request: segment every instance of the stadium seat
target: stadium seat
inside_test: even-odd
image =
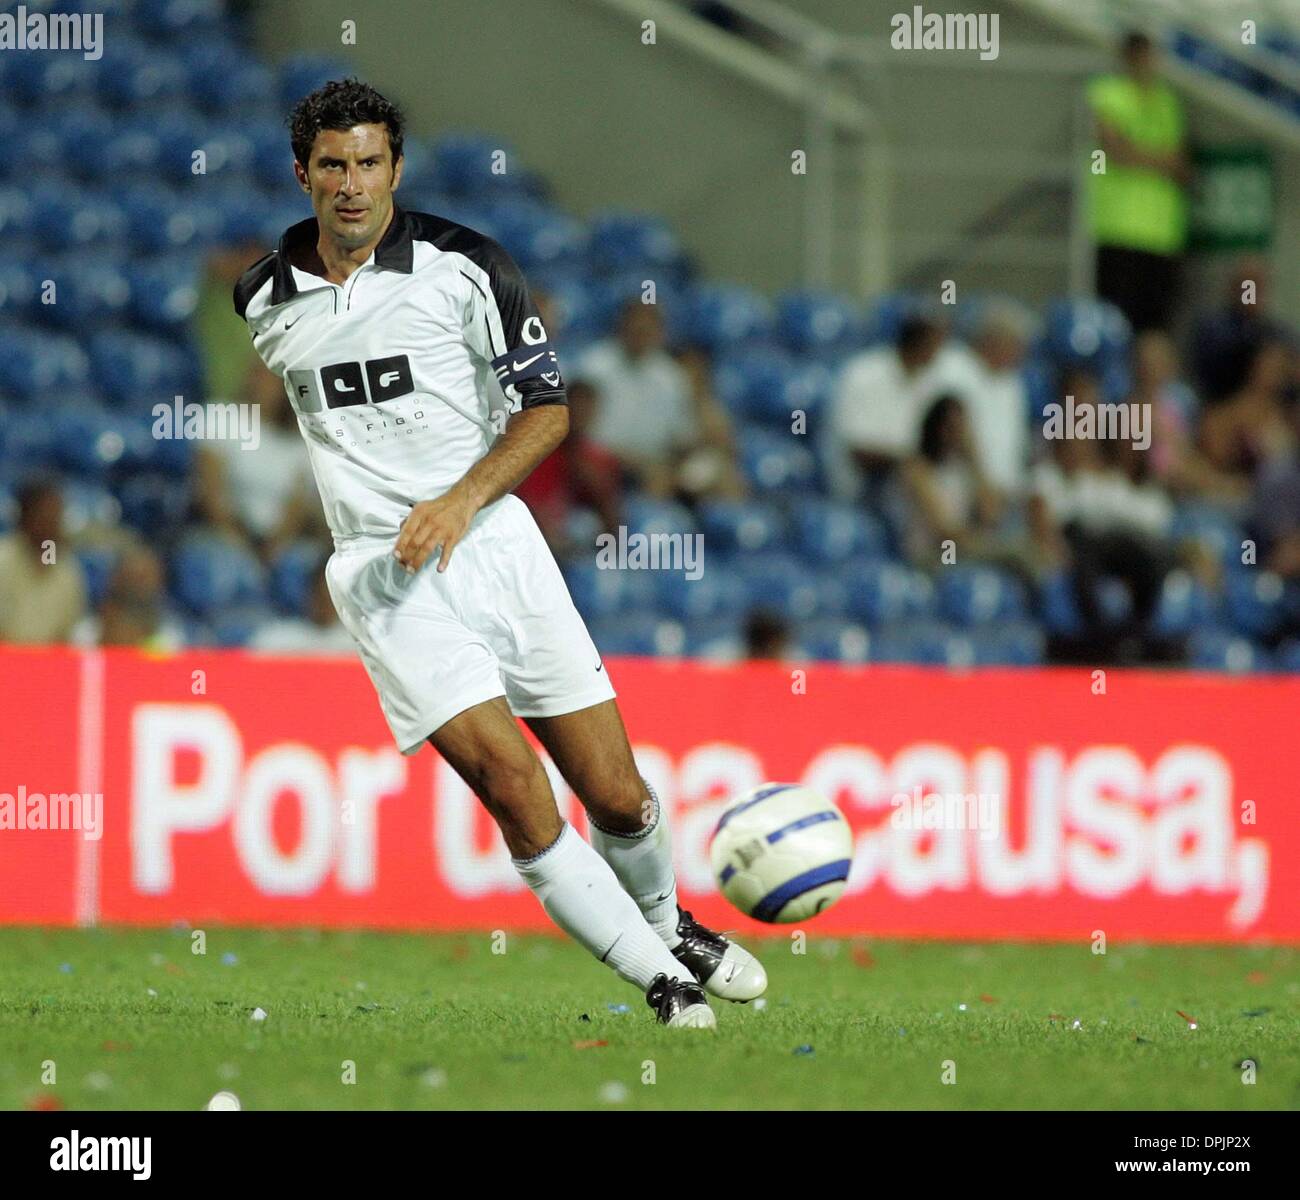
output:
[[[1058,366],[1081,367],[1102,370],[1128,351],[1131,341],[1131,331],[1127,320],[1118,308],[1103,301],[1083,299],[1062,299],[1048,306],[1040,345]]]
[[[171,561],[171,590],[176,599],[192,614],[211,621],[219,611],[239,605],[258,603],[263,599],[263,570],[257,559],[240,545],[213,533],[200,532],[187,535],[178,546]]]
[[[355,69],[345,61],[331,56],[307,53],[300,53],[289,57],[280,63],[278,70],[278,83],[280,104],[286,109],[294,105],[308,94],[331,80],[343,78],[355,73]]]
[[[1264,651],[1249,639],[1217,630],[1198,630],[1192,634],[1188,644],[1188,662],[1191,667],[1205,670],[1241,673],[1263,670],[1267,661]]]
[[[246,646],[260,627],[276,619],[277,615],[274,610],[262,604],[250,603],[225,606],[210,614],[208,621],[217,646],[225,648],[241,648]]]
[[[652,572],[601,568],[593,561],[582,561],[565,565],[563,571],[566,582],[575,605],[584,618],[595,619],[633,611],[652,611],[656,604],[656,590]]]
[[[111,528],[119,523],[121,515],[120,505],[115,496],[104,486],[84,480],[65,479],[61,488],[64,501],[64,535],[73,540],[90,527]]]
[[[903,565],[888,561],[848,565],[840,573],[848,592],[847,614],[865,622],[873,632],[880,626],[912,618],[929,616],[933,609],[933,586],[927,577]]]
[[[656,216],[619,210],[606,210],[594,214],[590,222],[590,241],[593,260],[600,270],[613,272],[630,268],[653,267],[672,267],[678,265],[682,252],[677,237],[663,219]]]
[[[117,110],[132,111],[151,106],[157,109],[186,103],[188,93],[189,76],[178,56],[157,45],[146,45],[127,38],[107,38],[100,69],[96,75],[99,95],[105,103]]]
[[[738,553],[753,553],[769,551],[782,545],[785,540],[785,520],[779,509],[771,504],[757,501],[713,500],[703,502],[696,507],[699,526],[705,537],[706,552],[711,555],[716,551],[726,556]]]
[[[1207,589],[1185,570],[1176,570],[1169,573],[1163,584],[1155,618],[1155,632],[1164,637],[1182,637],[1195,629],[1213,624],[1216,617],[1216,601]]]
[[[87,385],[90,374],[90,360],[76,339],[68,335],[43,332],[13,322],[0,329],[0,389],[20,399],[30,399],[39,393],[49,393],[58,389],[78,389]]]
[[[1024,588],[1020,581],[1006,573],[990,566],[965,566],[956,565],[943,568],[937,575],[936,593],[939,615],[956,626],[967,627],[1022,618],[1027,608]]]
[[[136,530],[153,544],[167,544],[181,528],[187,516],[191,501],[191,488],[188,481],[161,474],[132,474],[115,488],[122,511],[122,521]]]
[[[77,548],[75,556],[81,568],[86,584],[88,601],[91,608],[97,608],[103,599],[118,558],[117,551],[105,545],[88,545]]]
[[[142,399],[169,400],[176,394],[197,395],[195,364],[189,355],[172,341],[133,332],[106,330],[90,338],[90,357],[96,382],[112,400],[122,404],[137,403]]]
[[[745,645],[743,621],[737,614],[732,613],[691,620],[684,623],[685,644],[684,653],[690,656],[721,662],[735,661],[745,657]]]
[[[686,642],[685,631],[679,623],[650,613],[634,613],[622,615],[602,617],[589,623],[589,631],[601,655],[658,656],[675,656],[684,653]]]
[[[626,497],[623,508],[623,516],[629,534],[683,534],[695,532],[695,521],[689,509],[672,501],[659,500],[638,494]]]
[[[268,579],[270,599],[283,613],[297,615],[306,614],[314,576],[325,554],[319,543],[305,539],[292,542],[281,550],[270,564]]]
[[[757,491],[766,492],[805,488],[813,485],[817,474],[817,465],[812,451],[797,435],[790,433],[776,433],[753,427],[746,427],[738,431],[741,469],[746,479]]]
[[[778,296],[776,304],[776,332],[787,349],[799,354],[816,355],[853,348],[863,341],[864,320],[858,307],[848,298],[830,293],[805,290],[790,290]]]
[[[1254,638],[1266,638],[1278,629],[1283,617],[1284,582],[1277,574],[1258,568],[1241,568],[1227,572],[1224,584],[1226,622],[1234,632]]]
[[[871,663],[902,664],[910,663],[947,666],[969,666],[973,657],[970,643],[954,630],[940,622],[923,620],[893,621],[872,632],[869,650]]]
[[[517,174],[522,168],[522,163],[514,147],[500,140],[476,133],[454,132],[439,137],[433,147],[433,171],[440,187],[451,194],[462,197],[487,192],[492,195],[502,196],[522,190],[516,186]]]
[[[887,554],[887,533],[880,519],[864,507],[817,497],[801,497],[792,507],[791,523],[793,540],[810,560],[823,566],[882,558]]]
[[[770,301],[753,290],[733,285],[697,284],[689,289],[675,319],[674,335],[679,339],[685,337],[715,354],[734,347],[769,337],[774,329],[774,315]]]
[[[138,323],[155,331],[164,332],[186,325],[195,313],[199,298],[199,267],[197,263],[179,258],[160,262],[152,262],[132,268],[130,272],[131,310]]]
[[[990,629],[976,629],[968,632],[973,652],[973,664],[981,666],[1030,666],[1042,663],[1045,649],[1045,636],[1039,625],[1018,619]]]
[[[801,655],[814,659],[850,663],[864,663],[870,660],[871,637],[860,623],[847,619],[831,617],[813,619],[797,623],[793,639]]]
[[[660,570],[652,572],[656,585],[656,595],[661,611],[666,615],[684,622],[738,614],[746,608],[750,594],[746,580],[722,564],[706,562],[697,578],[691,579],[681,570]]]
[[[849,586],[836,574],[819,574],[810,570],[806,562],[793,554],[767,553],[737,560],[734,566],[748,588],[748,606],[752,608],[770,608],[790,620],[801,621],[820,616],[843,616],[850,603]]]

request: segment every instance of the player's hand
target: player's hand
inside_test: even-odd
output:
[[[475,512],[473,505],[453,489],[441,497],[416,503],[403,523],[393,552],[400,564],[410,573],[417,572],[440,545],[441,551],[437,567],[438,572],[446,571],[453,550],[466,532]]]

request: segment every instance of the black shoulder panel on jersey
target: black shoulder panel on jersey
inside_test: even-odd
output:
[[[439,250],[461,254],[485,272],[500,325],[500,337],[489,322],[487,333],[491,349],[491,365],[503,390],[513,387],[520,394],[524,408],[537,403],[563,403],[564,387],[556,355],[519,267],[499,243],[479,232],[446,219],[422,213],[407,213],[411,237],[432,243]],[[482,291],[481,285],[471,277],[470,284]],[[504,345],[497,344],[503,335]]]
[[[273,252],[264,256],[247,269],[236,283],[233,292],[233,298],[235,310],[241,318],[245,317],[248,305],[257,292],[274,274],[277,255]]]

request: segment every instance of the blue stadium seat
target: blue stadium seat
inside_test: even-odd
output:
[[[137,110],[146,105],[158,108],[186,103],[189,77],[178,55],[156,45],[147,45],[125,38],[107,37],[105,41],[104,53],[96,76],[99,95],[105,103],[118,110]]]
[[[745,649],[743,618],[740,614],[732,613],[687,621],[684,625],[685,639],[684,651],[688,656],[716,661],[735,661],[744,657]]]
[[[1239,673],[1263,670],[1268,662],[1265,652],[1249,639],[1218,630],[1200,630],[1193,633],[1188,644],[1188,662],[1190,666],[1204,670]]]
[[[4,238],[7,245],[11,245],[19,238],[34,234],[35,205],[32,197],[25,187],[5,186],[0,188],[0,233]],[[0,158],[9,158],[7,154]]]
[[[619,210],[607,210],[594,214],[590,223],[591,254],[599,269],[610,272],[628,268],[655,267],[672,267],[679,263],[682,253],[677,237],[663,219],[656,216]]]
[[[930,580],[924,575],[901,564],[889,562],[870,562],[861,564],[850,564],[841,569],[841,576],[848,591],[847,614],[865,622],[873,631],[880,626],[913,618],[927,617],[933,610],[934,589]]]
[[[327,82],[355,74],[355,69],[344,60],[327,55],[303,53],[288,57],[278,65],[278,86],[281,105],[287,109]]]
[[[1169,535],[1173,541],[1197,541],[1213,554],[1229,569],[1241,567],[1245,533],[1232,517],[1220,509],[1206,503],[1184,502],[1175,511]]]
[[[659,570],[651,573],[655,579],[657,599],[663,613],[678,620],[689,621],[739,614],[746,609],[750,593],[745,579],[723,565],[706,561],[697,578],[692,579],[682,570]]]
[[[1289,673],[1300,673],[1300,639],[1291,638],[1282,642],[1275,652],[1274,657],[1274,668],[1280,672]]]
[[[1256,567],[1242,567],[1228,572],[1225,579],[1225,610],[1228,624],[1233,631],[1254,638],[1266,638],[1278,629],[1284,616],[1283,604],[1285,597],[1284,582],[1279,576]]]
[[[706,554],[712,555],[716,552],[724,556],[740,553],[765,552],[781,546],[785,540],[785,521],[779,509],[770,504],[757,501],[714,500],[702,502],[697,508],[697,518],[705,539]]]
[[[1051,633],[1068,636],[1077,636],[1083,631],[1082,616],[1079,610],[1072,578],[1068,571],[1060,570],[1052,573],[1042,584],[1039,600],[1042,619],[1046,629]]]
[[[634,493],[624,500],[623,515],[629,534],[638,533],[653,534],[657,533],[682,534],[695,532],[695,522],[688,508],[674,502],[659,500]]]
[[[195,364],[183,349],[172,341],[133,332],[106,330],[91,336],[90,357],[96,382],[114,402],[138,405],[142,399],[169,400],[176,394],[197,396]]]
[[[198,263],[179,258],[142,264],[130,270],[130,292],[132,312],[138,324],[163,333],[185,325],[194,317],[199,299]]]
[[[90,545],[79,547],[76,551],[75,556],[81,568],[86,584],[88,600],[91,608],[97,608],[104,598],[111,577],[116,565],[118,556],[116,550],[103,545]]]
[[[433,147],[433,172],[440,188],[451,194],[462,197],[486,191],[493,195],[502,196],[519,190],[515,185],[516,174],[522,169],[520,159],[512,144],[477,133],[452,132],[438,138]],[[499,170],[503,167],[505,172],[494,174],[494,166]]]
[[[74,255],[36,263],[36,278],[43,282],[50,279],[55,285],[55,303],[40,303],[34,294],[29,310],[34,318],[59,328],[77,332],[83,337],[95,326],[120,320],[128,314],[131,297],[130,282],[126,271],[110,259],[83,251]]]
[[[217,646],[224,648],[241,648],[247,646],[258,629],[276,619],[276,612],[264,604],[248,603],[225,606],[210,614],[208,618],[212,634]]]
[[[116,487],[115,491],[122,508],[122,521],[136,530],[154,544],[165,543],[180,530],[186,519],[191,504],[191,489],[189,481],[155,473],[132,474]]]
[[[1047,310],[1041,344],[1054,362],[1061,366],[1085,367],[1101,370],[1127,353],[1131,342],[1131,330],[1127,320],[1118,308],[1103,301],[1087,299],[1064,299],[1053,302]]]
[[[1044,662],[1045,639],[1042,627],[1027,621],[1011,621],[992,628],[971,630],[968,635],[972,646],[974,664],[982,666],[1033,666]]]
[[[223,218],[219,211],[201,199],[187,197],[157,185],[143,185],[126,190],[123,203],[127,230],[136,250],[146,254],[172,254],[184,250],[201,250],[217,242],[221,235]]]
[[[566,583],[575,605],[585,618],[593,619],[635,611],[650,611],[656,606],[656,590],[652,571],[599,568],[594,560],[566,564],[563,571]]]
[[[191,93],[203,108],[214,115],[230,116],[243,112],[250,113],[272,111],[276,105],[277,86],[274,72],[229,42],[205,38],[188,43],[182,50],[183,61],[189,76]]]
[[[777,297],[776,330],[783,343],[794,353],[814,355],[851,349],[862,342],[865,324],[861,312],[854,302],[840,295],[812,290],[790,290]]]
[[[135,27],[151,38],[171,44],[183,37],[198,40],[218,40],[225,19],[227,6],[225,0],[134,0],[132,12]]]
[[[78,479],[64,479],[61,489],[64,501],[64,531],[66,536],[74,539],[90,526],[110,528],[117,525],[121,515],[119,502],[109,489],[97,483]]]
[[[306,613],[315,574],[326,552],[317,542],[304,539],[290,543],[278,553],[269,568],[269,591],[273,603],[284,613],[299,615]]]
[[[0,264],[0,309],[9,318],[39,318],[42,314],[39,310],[51,306],[39,305],[40,283],[46,277],[21,260],[10,260]]]
[[[202,532],[187,535],[178,546],[171,560],[171,589],[174,596],[190,613],[210,620],[219,611],[233,606],[258,603],[263,599],[263,570],[257,559],[241,546],[216,534]]]
[[[891,621],[872,632],[869,652],[870,662],[890,664],[913,664],[952,666],[969,666],[974,656],[968,640],[941,622],[921,619]]]
[[[813,659],[852,663],[864,663],[870,660],[870,636],[860,623],[848,619],[829,617],[800,622],[794,630],[794,641],[802,655]]]
[[[144,179],[154,177],[158,170],[162,152],[162,143],[149,122],[137,121],[117,125],[101,147],[99,169],[123,179]]]
[[[738,431],[739,454],[742,471],[749,483],[760,492],[767,492],[805,488],[811,486],[816,479],[817,465],[812,451],[797,435],[776,433],[748,426]]]
[[[1162,637],[1182,637],[1196,629],[1213,625],[1216,619],[1216,599],[1194,577],[1184,570],[1176,570],[1169,573],[1163,584],[1154,622],[1155,631]]]
[[[770,337],[773,331],[775,319],[771,304],[765,297],[753,290],[735,285],[701,283],[691,287],[672,316],[674,339],[686,339],[716,354],[731,348]]]
[[[128,454],[130,439],[138,434],[138,427],[131,424],[119,413],[96,404],[73,404],[63,403],[46,415],[58,436],[58,465],[73,475],[92,480],[104,480]]]
[[[884,557],[887,552],[887,532],[879,518],[864,507],[817,497],[801,497],[792,507],[792,536],[801,551],[815,563],[825,566]]]
[[[601,655],[660,656],[676,656],[684,653],[686,642],[685,631],[679,623],[651,613],[633,613],[599,618],[589,623],[589,631]]]
[[[861,336],[864,344],[892,343],[897,339],[904,320],[908,317],[933,312],[934,304],[918,293],[900,292],[882,296],[869,303],[863,320]]]
[[[3,81],[6,94],[22,105],[47,107],[56,104],[82,101],[92,95],[96,85],[98,62],[85,59],[81,53],[55,53],[9,49],[5,53],[8,68]]]
[[[8,412],[5,422],[4,443],[4,464],[12,466],[14,472],[19,475],[25,470],[52,469],[57,464],[59,448],[58,433],[44,412],[16,410]],[[0,366],[4,355],[4,337],[0,332]]]
[[[31,230],[44,246],[53,252],[66,252],[82,247],[118,244],[127,230],[127,216],[120,205],[108,197],[84,191],[65,182],[62,186],[44,183],[33,189],[34,214],[31,220]]]
[[[78,342],[69,335],[48,333],[25,327],[14,322],[0,329],[0,390],[19,398],[26,399],[61,388],[72,389],[84,387],[89,380],[90,362]]]
[[[964,566],[954,565],[942,568],[937,577],[936,593],[939,615],[955,625],[965,627],[1024,618],[1027,604],[1023,585],[1011,575],[990,566]]]
[[[803,621],[815,617],[844,615],[850,603],[850,590],[845,581],[836,574],[819,574],[809,569],[807,562],[791,554],[767,553],[736,560],[735,567],[748,588],[748,606],[752,608],[771,608],[790,620]]]
[[[578,264],[587,251],[587,234],[581,223],[562,213],[531,200],[513,198],[495,204],[492,209],[493,223],[497,231],[497,238],[524,271],[529,272],[539,268],[552,267],[562,268]]]

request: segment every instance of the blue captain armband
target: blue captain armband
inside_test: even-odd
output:
[[[541,378],[552,387],[557,388],[561,386],[557,356],[546,341],[533,344],[525,344],[494,359],[491,364],[503,390],[508,387],[533,378]]]

